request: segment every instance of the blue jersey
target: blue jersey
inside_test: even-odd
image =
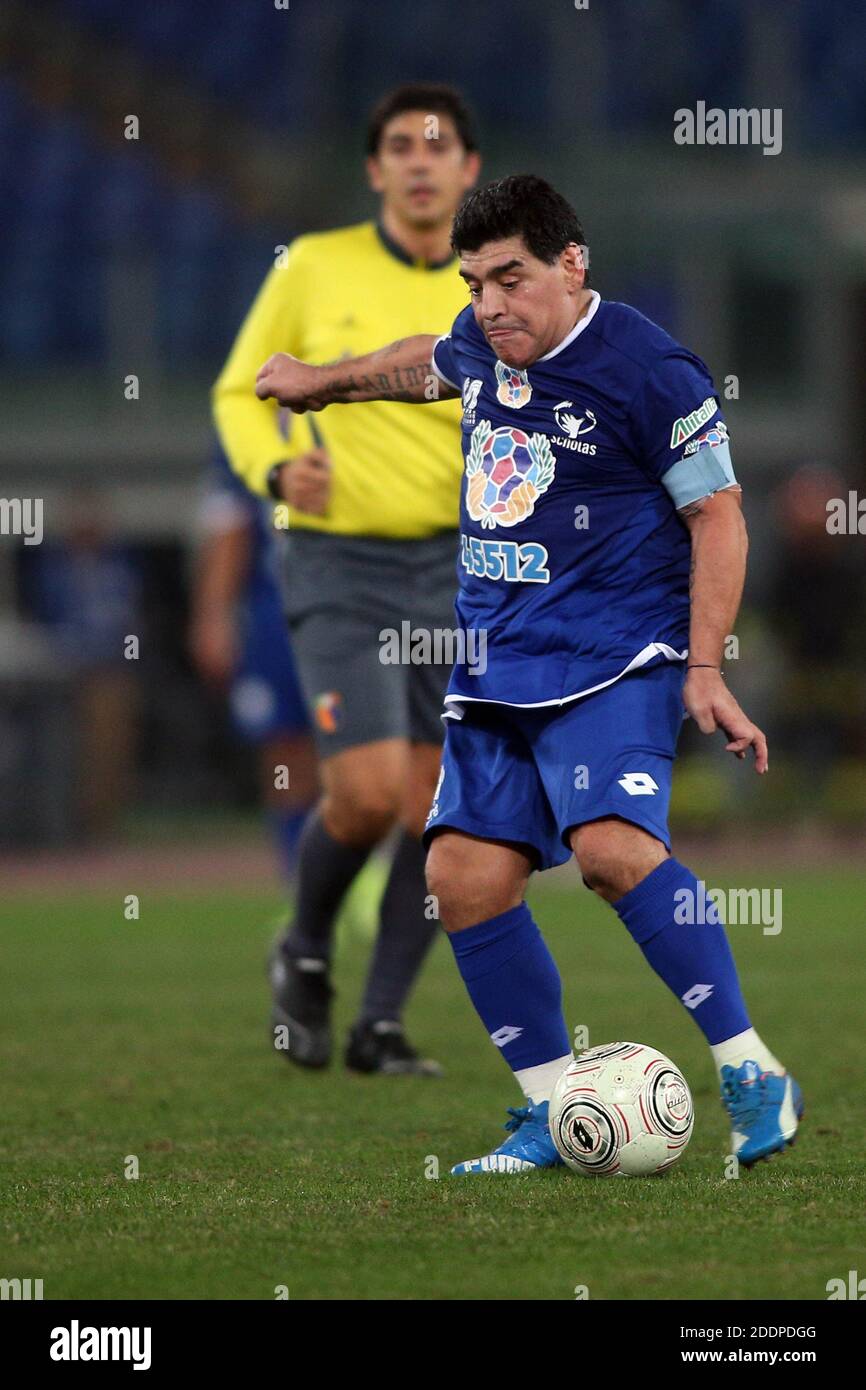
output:
[[[588,310],[563,343],[523,371],[510,368],[497,359],[468,307],[435,346],[432,365],[441,378],[462,392],[465,472],[461,505],[460,589],[455,609],[473,659],[456,662],[446,701],[453,718],[467,699],[526,706],[559,704],[610,684],[628,671],[660,660],[685,660],[688,639],[690,536],[676,508],[735,482],[717,396],[706,365],[637,311],[624,304],[601,301],[595,292]]]

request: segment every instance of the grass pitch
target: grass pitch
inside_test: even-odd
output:
[[[292,1299],[572,1299],[583,1286],[591,1299],[824,1299],[827,1281],[864,1267],[863,918],[866,872],[735,874],[713,876],[713,885],[761,881],[784,890],[784,926],[779,936],[764,936],[758,926],[730,929],[756,1025],[804,1086],[807,1117],[796,1148],[734,1181],[724,1177],[728,1134],[708,1053],[696,1028],[647,967],[614,915],[582,888],[536,887],[530,899],[564,972],[568,1023],[588,1026],[592,1045],[621,1038],[647,1042],[674,1057],[690,1081],[697,1109],[695,1136],[681,1163],[662,1179],[590,1181],[562,1171],[519,1177],[448,1179],[448,1166],[498,1143],[505,1107],[521,1099],[468,1004],[445,942],[438,942],[407,1020],[412,1039],[448,1068],[444,1082],[349,1077],[338,1063],[326,1074],[300,1073],[270,1051],[263,966],[275,904],[273,894],[143,899],[139,922],[125,921],[121,896],[7,901],[0,911],[4,1101],[0,1203],[0,1277],[43,1278],[45,1298],[273,1299],[282,1285]],[[343,1034],[359,997],[368,947],[349,937],[336,960],[337,1024]]]

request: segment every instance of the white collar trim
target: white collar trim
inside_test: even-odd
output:
[[[556,356],[571,344],[589,324],[600,306],[601,301],[600,294],[592,289],[590,293],[592,297],[589,307],[586,312],[562,341],[545,355],[538,359],[538,362],[544,362]]]

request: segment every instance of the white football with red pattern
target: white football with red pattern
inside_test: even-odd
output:
[[[665,1171],[682,1155],[693,1131],[693,1104],[689,1088],[681,1072],[667,1057],[648,1046],[622,1041],[593,1048],[574,1058],[557,1081],[549,1105],[550,1131],[559,1154],[570,1168],[587,1176],[644,1176]]]

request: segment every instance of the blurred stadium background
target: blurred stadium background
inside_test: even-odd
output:
[[[0,839],[9,869],[24,851],[140,837],[221,815],[252,817],[256,781],[219,705],[194,676],[185,640],[195,505],[210,447],[209,388],[276,247],[300,232],[360,220],[372,213],[361,167],[365,113],[385,88],[413,76],[454,81],[479,116],[487,177],[527,168],[548,176],[572,198],[588,230],[595,281],[605,296],[633,302],[706,358],[718,383],[737,378],[727,407],[752,537],[751,573],[730,680],[745,705],[772,736],[773,776],[759,787],[687,736],[673,810],[678,827],[717,834],[749,823],[859,836],[866,826],[866,576],[862,536],[827,536],[826,500],[866,487],[866,10],[855,0],[647,0],[595,0],[583,11],[565,0],[363,5],[346,0],[292,0],[287,10],[265,0],[178,0],[130,5],[116,0],[6,1],[0,21],[0,402],[3,497],[44,498],[44,544],[0,536]],[[783,152],[773,158],[754,148],[684,148],[673,143],[673,111],[702,99],[710,106],[783,108]],[[140,635],[138,660],[118,657],[120,635]],[[139,378],[139,399],[125,398],[130,375]]]

